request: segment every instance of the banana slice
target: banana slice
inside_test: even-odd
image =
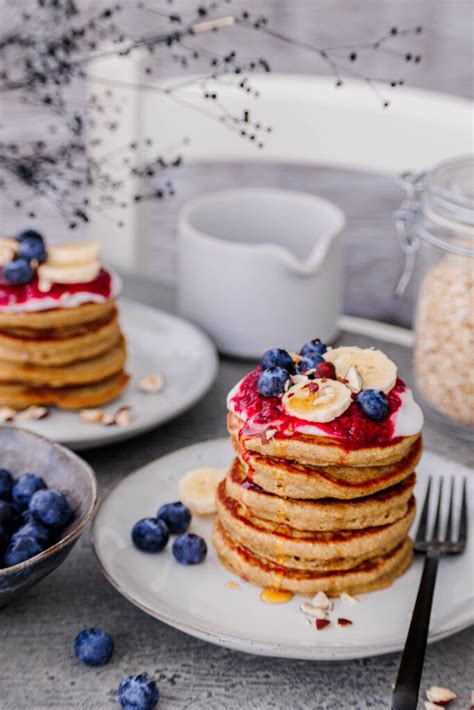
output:
[[[56,245],[52,245],[48,247],[48,264],[56,266],[67,266],[81,264],[94,263],[100,259],[101,251],[101,246],[99,242],[93,241],[81,243],[68,243]]]
[[[40,290],[49,290],[50,285],[54,283],[62,284],[83,283],[87,283],[96,279],[100,272],[101,264],[97,259],[88,263],[78,263],[67,265],[55,265],[50,263],[48,258],[48,261],[38,267],[37,271]]]
[[[180,497],[182,502],[194,513],[200,515],[212,514],[216,512],[216,504],[215,499],[217,487],[226,474],[226,470],[222,469],[206,467],[201,467],[188,471],[179,483]]]
[[[18,243],[16,239],[10,238],[0,238],[0,265],[3,265],[8,262],[15,258],[18,248]]]
[[[289,388],[282,398],[282,405],[287,414],[312,422],[326,423],[333,420],[345,412],[352,402],[351,391],[342,383],[336,380],[328,379],[317,379],[311,380],[307,378],[306,382],[301,381]]]
[[[332,362],[336,369],[336,373],[338,377],[346,378],[352,366],[355,366],[362,379],[362,385],[363,389],[373,389],[380,390],[387,394],[394,387],[397,377],[397,366],[382,351],[370,348],[364,349],[355,346],[351,347],[345,346],[329,350],[324,355],[325,360]]]

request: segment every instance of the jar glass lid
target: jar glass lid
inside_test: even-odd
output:
[[[463,156],[440,164],[425,176],[425,188],[423,199],[425,215],[440,225],[455,231],[466,227],[468,234],[474,226],[474,156]]]

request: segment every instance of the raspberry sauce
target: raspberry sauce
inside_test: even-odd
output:
[[[317,435],[330,437],[346,449],[355,449],[380,446],[396,443],[402,437],[394,437],[395,425],[393,416],[402,404],[401,394],[408,388],[399,377],[394,387],[386,396],[389,407],[389,415],[381,421],[375,421],[368,418],[354,401],[344,413],[331,422],[314,424]],[[305,420],[286,414],[278,397],[263,397],[258,391],[257,385],[260,369],[258,368],[245,377],[232,397],[232,406],[234,413],[246,422],[241,435],[254,435],[266,427],[276,428],[276,436],[281,438],[298,436],[298,429],[314,425]]]
[[[0,278],[0,309],[9,307],[26,305],[31,301],[40,301],[46,299],[58,302],[58,307],[60,307],[63,300],[69,296],[78,293],[87,293],[101,296],[106,300],[110,298],[112,291],[112,283],[111,274],[102,268],[97,278],[92,281],[85,283],[57,284],[52,284],[50,290],[46,292],[40,291],[37,276],[31,283],[24,285],[17,285],[7,284]]]

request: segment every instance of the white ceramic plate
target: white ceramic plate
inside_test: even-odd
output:
[[[191,635],[229,648],[257,654],[316,660],[350,659],[392,652],[403,648],[420,577],[422,560],[418,559],[409,571],[388,589],[368,594],[355,606],[336,600],[335,615],[351,619],[353,626],[339,627],[334,624],[320,632],[307,623],[298,608],[303,598],[295,597],[288,604],[269,606],[260,601],[258,588],[239,579],[220,565],[210,542],[212,519],[194,517],[191,529],[204,537],[208,543],[208,555],[204,563],[195,567],[185,567],[178,564],[171,555],[171,545],[159,555],[149,555],[132,548],[129,531],[138,519],[153,514],[162,503],[178,500],[178,480],[188,469],[202,465],[226,467],[232,458],[231,445],[226,439],[217,439],[182,449],[155,461],[120,482],[102,504],[94,522],[94,548],[104,574],[123,596],[149,614]],[[432,616],[430,641],[435,641],[463,629],[474,622],[474,591],[472,587],[474,539],[474,526],[471,525],[469,544],[464,555],[441,560]],[[452,474],[457,477],[470,473],[465,467],[426,451],[418,468],[417,496],[422,499],[428,475]],[[231,580],[237,581],[241,589],[230,589],[225,584]],[[468,490],[472,509],[473,485]]]
[[[121,405],[130,405],[133,410],[134,420],[127,426],[103,426],[82,421],[78,413],[52,408],[47,418],[34,422],[24,422],[21,426],[77,450],[116,442],[134,436],[161,424],[189,408],[203,396],[210,387],[217,374],[218,362],[215,348],[209,338],[193,325],[175,316],[139,303],[125,299],[120,299],[120,321],[127,339],[129,356],[126,368],[131,375],[131,381],[120,397],[104,407],[105,411],[114,412]],[[159,394],[145,394],[138,389],[138,382],[141,377],[153,373],[164,374],[166,381],[165,389]]]

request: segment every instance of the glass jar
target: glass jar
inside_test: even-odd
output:
[[[400,245],[405,257],[404,267],[397,289],[397,295],[402,294],[415,271],[417,278],[417,296],[415,310],[414,372],[417,395],[428,414],[435,418],[451,431],[472,438],[474,434],[474,156],[452,159],[439,165],[429,172],[416,175],[407,173],[400,177],[407,196],[395,218]]]

